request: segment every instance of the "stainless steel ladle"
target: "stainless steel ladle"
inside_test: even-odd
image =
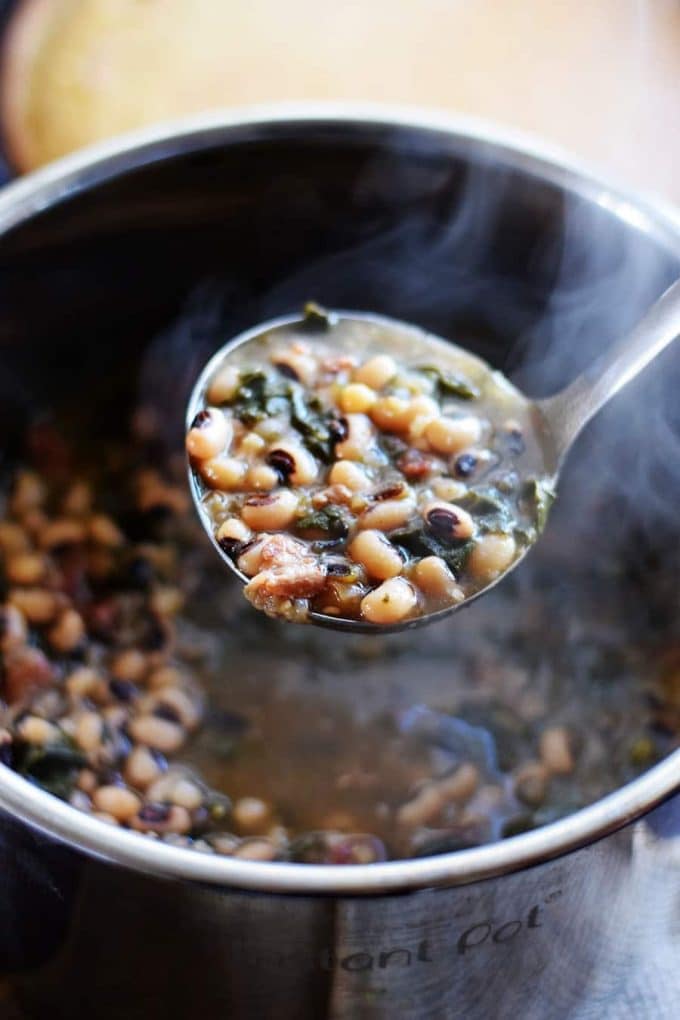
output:
[[[534,401],[532,407],[536,432],[542,437],[547,472],[555,486],[569,450],[584,427],[602,407],[680,335],[680,279],[670,287],[647,312],[634,329],[622,339],[615,342],[569,385],[551,397]],[[311,611],[308,618],[315,624],[347,632],[386,633],[404,630],[440,620],[485,594],[511,572],[524,558],[533,545],[529,545],[505,572],[463,602],[388,626],[379,626],[364,620],[349,619]],[[187,429],[204,404],[205,391],[218,366],[235,350],[262,337],[304,322],[300,316],[291,316],[259,325],[225,344],[209,361],[198,378],[189,399],[186,419]],[[202,503],[203,490],[190,465],[189,474],[191,492],[202,522],[217,552],[244,585],[249,580],[215,540],[210,519]],[[419,330],[382,317],[365,314],[338,312],[336,318],[396,327],[402,332],[410,329],[414,335],[422,335]]]

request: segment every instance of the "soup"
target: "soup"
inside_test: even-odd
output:
[[[188,429],[186,446],[202,494],[201,505],[218,544],[247,579],[244,594],[258,610],[293,621],[307,621],[310,612],[387,626],[457,605],[480,591],[513,566],[543,527],[553,492],[544,465],[540,421],[532,406],[500,373],[461,348],[396,323],[349,316],[335,317],[309,305],[305,320],[268,329],[230,351],[211,370],[203,394],[203,405]]]
[[[157,439],[158,418],[142,408],[126,442],[97,444],[94,456],[77,443],[67,446],[59,430],[40,428],[27,438],[35,457],[9,481],[0,526],[3,588],[0,637],[2,661],[1,760],[34,783],[104,822],[198,851],[253,859],[346,864],[435,853],[494,841],[549,822],[611,791],[668,752],[676,744],[679,665],[675,650],[660,643],[654,614],[640,615],[646,594],[632,580],[621,586],[618,562],[576,561],[549,531],[531,562],[459,618],[400,635],[351,636],[288,626],[253,611],[208,545],[188,498],[181,450],[162,457]]]

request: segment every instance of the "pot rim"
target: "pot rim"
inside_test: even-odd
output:
[[[430,857],[348,867],[251,861],[208,855],[164,844],[132,831],[113,828],[34,786],[5,766],[0,765],[0,807],[43,833],[107,861],[152,874],[256,891],[319,894],[375,894],[430,886],[463,884],[531,866],[591,843],[626,825],[669,797],[680,785],[680,753],[679,749],[639,777],[591,805],[544,827],[496,843]],[[282,128],[325,126],[337,129],[405,129],[477,146],[515,169],[541,177],[587,199],[650,236],[680,259],[680,210],[660,200],[641,197],[608,181],[556,146],[481,119],[420,108],[351,103],[305,102],[239,108],[196,115],[148,127],[89,147],[50,164],[5,187],[0,194],[0,234],[51,205],[128,170],[215,144]]]

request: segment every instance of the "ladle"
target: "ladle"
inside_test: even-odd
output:
[[[680,279],[665,291],[630,333],[610,346],[580,375],[562,390],[550,397],[533,401],[536,432],[542,436],[547,472],[555,486],[567,455],[578,435],[598,411],[680,335]],[[394,632],[436,621],[467,605],[494,587],[521,562],[533,546],[529,544],[505,572],[463,602],[388,626],[379,626],[364,620],[350,619],[309,611],[309,622],[339,630],[364,633]],[[263,334],[304,323],[301,317],[291,316],[260,325],[228,342],[211,358],[196,381],[188,403],[187,429],[203,405],[205,389],[217,368],[236,349],[257,341]],[[243,584],[249,581],[214,538],[211,521],[202,504],[203,489],[189,466],[190,487],[200,518],[218,553]],[[336,318],[361,322],[390,324],[388,319],[367,314],[338,312]],[[403,324],[391,322],[403,331]]]

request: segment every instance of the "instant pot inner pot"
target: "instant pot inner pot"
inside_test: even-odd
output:
[[[115,443],[127,442],[132,409],[155,406],[160,429],[147,453],[153,462],[181,454],[185,399],[202,364],[227,338],[264,319],[296,310],[309,297],[333,307],[375,311],[416,323],[473,349],[538,396],[564,383],[637,318],[677,272],[677,259],[662,240],[587,196],[523,170],[500,150],[434,133],[316,126],[259,130],[154,162],[80,190],[5,232],[0,239],[0,345],[5,477],[22,456],[36,421],[58,428],[86,461],[100,469]],[[324,828],[376,833],[394,856],[435,852],[492,840],[545,823],[601,796],[663,756],[674,744],[676,723],[664,700],[664,671],[677,638],[676,523],[673,508],[677,484],[678,403],[669,385],[671,351],[600,418],[573,453],[547,533],[527,562],[491,594],[451,621],[404,635],[366,639],[273,623],[251,610],[199,531],[184,568],[199,576],[180,625],[208,652],[198,678],[207,691],[206,723],[182,758],[229,797],[258,796],[273,804],[278,821],[294,836]],[[483,777],[467,814],[405,832],[398,813],[420,787],[469,760]],[[516,771],[538,757],[542,732],[564,727],[572,738],[573,769],[555,775],[545,798],[517,798]]]

